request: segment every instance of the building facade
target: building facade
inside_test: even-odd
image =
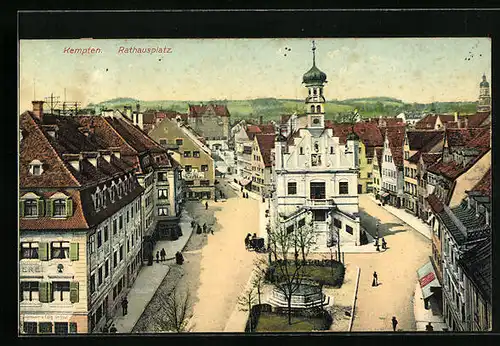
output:
[[[358,139],[353,131],[348,137],[345,145],[341,144],[338,137],[333,136],[333,129],[325,127],[323,87],[327,76],[315,66],[315,49],[313,46],[313,66],[302,78],[308,92],[305,102],[307,117],[307,126],[296,130],[287,137],[281,134],[276,137],[273,180],[276,188],[273,200],[274,218],[283,222],[287,228],[304,222],[305,211],[311,211],[316,240],[312,251],[325,252],[335,242],[360,244],[360,228],[357,187],[359,155]]]
[[[253,161],[252,162],[252,177],[251,190],[263,196],[263,197],[268,196],[272,187],[271,186],[272,171],[273,167],[271,157],[271,152],[274,148],[275,140],[275,134],[257,134],[254,138],[254,142],[252,154]]]
[[[143,191],[134,173],[134,167],[120,156],[115,147],[107,147],[105,138],[97,131],[89,134],[76,117],[43,114],[42,102],[34,101],[34,112],[24,112],[20,118],[21,139],[19,164],[20,184],[19,221],[20,331],[27,334],[46,334],[91,333],[101,331],[134,281],[141,266],[142,217],[140,208]]]
[[[405,129],[402,125],[395,127],[388,127],[385,132],[384,145],[382,157],[381,174],[381,198],[383,202],[399,208],[403,205],[403,189],[404,185],[403,162],[403,148]]]

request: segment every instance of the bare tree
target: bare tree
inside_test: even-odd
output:
[[[288,322],[291,326],[291,314],[292,310],[291,305],[292,296],[300,286],[303,278],[303,268],[306,262],[298,260],[298,253],[295,249],[296,242],[295,237],[293,232],[286,229],[283,218],[281,218],[275,222],[274,228],[269,235],[269,240],[271,244],[270,249],[274,256],[275,261],[270,265],[274,267],[277,278],[277,280],[273,280],[274,287],[282,293],[287,301]],[[289,258],[290,250],[294,250],[294,259]]]
[[[160,293],[159,297],[160,305],[156,315],[156,322],[158,323],[162,330],[174,331],[179,333],[189,331],[187,327],[190,318],[189,313],[191,306],[191,300],[189,291],[187,289],[184,295],[179,294],[176,287],[169,293],[171,294]],[[163,315],[159,313],[163,309]]]
[[[302,225],[297,227],[294,233],[296,245],[300,250],[302,257],[303,262],[305,262],[311,248],[315,244],[316,240],[316,236],[314,231],[312,215],[312,211],[308,211],[305,218],[305,223]]]
[[[248,311],[249,315],[249,319],[250,333],[253,329],[253,323],[252,308],[256,302],[255,292],[255,288],[252,286],[246,290],[243,295],[239,296],[237,302],[239,306],[240,304],[240,310],[243,311]]]
[[[267,260],[261,257],[257,258],[254,262],[255,266],[254,276],[252,280],[252,287],[254,287],[257,291],[258,302],[260,306],[261,304],[261,300],[262,288],[264,284],[265,279],[266,269],[268,265]]]

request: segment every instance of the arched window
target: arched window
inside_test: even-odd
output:
[[[311,113],[314,113],[315,109],[314,105],[311,105]]]
[[[53,214],[55,217],[62,216],[66,216],[66,200],[60,199],[58,199],[54,201],[54,209]]]
[[[317,95],[317,90],[315,87],[313,90],[313,95]]]
[[[321,113],[321,106],[319,105],[316,106],[316,111],[317,113]]]

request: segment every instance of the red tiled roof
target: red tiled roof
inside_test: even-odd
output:
[[[440,161],[428,167],[427,170],[432,173],[441,175],[453,181],[454,180],[463,173],[470,169],[489,149],[480,148],[478,155],[473,159],[465,166],[462,164],[454,162],[456,161],[451,161],[446,163],[442,161]]]
[[[433,129],[435,128],[437,119],[439,118],[443,124],[449,123],[450,122],[454,122],[455,118],[454,115],[440,114],[428,114],[423,118],[416,123],[415,126],[416,129]]]
[[[441,158],[442,154],[443,153],[422,153],[422,155],[421,156],[423,161],[426,166],[430,165],[436,162]]]
[[[218,116],[230,116],[228,109],[226,105],[209,104],[207,105],[189,105],[189,117],[197,117],[202,115],[210,109],[213,109],[214,113]]]
[[[471,128],[482,127],[485,122],[487,121],[490,115],[490,112],[478,112],[476,113],[471,115],[467,117],[467,127]]]
[[[465,143],[465,146],[469,148],[489,148],[490,144],[491,128],[487,127],[489,128],[481,128],[481,131],[478,131],[477,136],[476,136],[469,141]]]
[[[489,128],[470,128],[466,129],[446,129],[445,136],[449,148],[458,147],[464,147],[468,146],[468,144],[472,139],[484,134],[485,130],[489,132]]]
[[[276,130],[275,131],[275,126],[272,124],[261,124],[257,126],[260,128],[262,134],[275,134]]]
[[[379,164],[380,167],[382,162],[383,148],[375,148],[375,153],[377,157],[377,160]]]
[[[389,145],[393,159],[396,166],[401,167],[403,166],[403,149],[405,130],[405,126],[398,126],[394,127],[386,127],[386,135],[388,139]]]
[[[440,213],[444,210],[444,206],[443,204],[437,196],[433,194],[431,194],[426,198],[429,205],[434,212],[435,213]]]
[[[272,166],[271,157],[271,151],[274,147],[275,139],[275,135],[273,134],[257,134],[256,137],[260,152],[263,158],[264,163],[266,167],[268,167]]]
[[[480,181],[470,190],[473,191],[477,191],[482,193],[491,198],[492,197],[491,184],[491,167],[484,175]]]
[[[410,150],[421,150],[425,152],[429,150],[438,143],[443,140],[444,136],[443,131],[407,131],[408,143]]]
[[[333,129],[333,135],[339,138],[339,143],[343,144],[346,142],[347,136],[352,130],[353,127],[355,132],[366,147],[370,147],[383,146],[383,137],[377,124],[373,122],[359,122],[354,124],[354,129],[352,124],[342,123],[334,123],[328,120],[325,123],[325,127]]]

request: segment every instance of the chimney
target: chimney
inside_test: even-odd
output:
[[[63,159],[71,165],[76,171],[80,171],[81,169],[81,160],[82,158],[80,154],[63,154]]]
[[[468,128],[468,117],[465,117],[464,122],[464,128]]]
[[[115,157],[119,159],[121,158],[121,156],[120,147],[111,147],[110,149]]]
[[[32,101],[33,109],[33,113],[37,119],[38,118],[41,122],[43,119],[43,105],[44,101]]]
[[[458,123],[459,112],[455,112],[454,115],[454,121]]]
[[[143,113],[138,113],[137,116],[137,124],[142,131],[144,129],[143,124]]]
[[[263,116],[261,115],[259,119],[259,124],[261,124],[262,126],[263,122]]]
[[[100,156],[104,158],[108,163],[110,162],[111,158],[112,151],[108,150],[100,150],[98,151],[100,155]]]
[[[140,111],[140,105],[138,102],[136,105],[136,110],[138,114]]]

